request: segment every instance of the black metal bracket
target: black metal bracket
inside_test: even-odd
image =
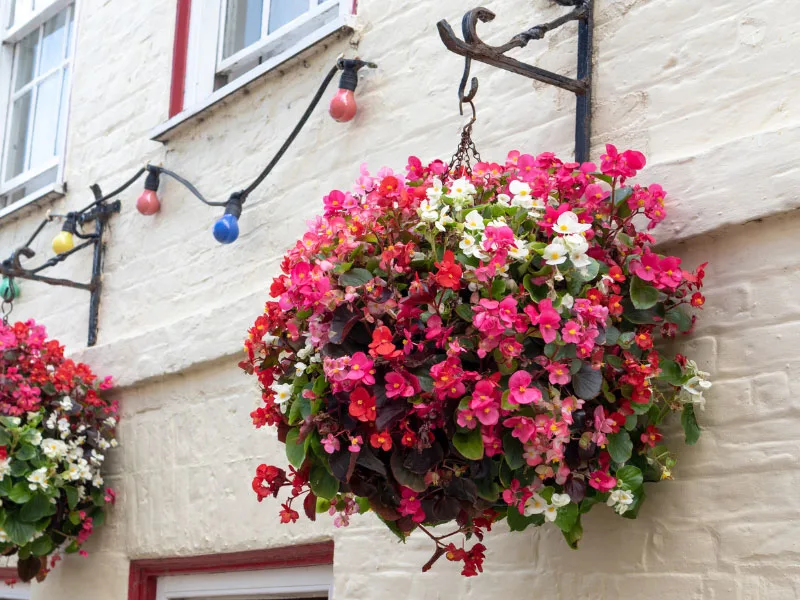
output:
[[[67,213],[64,218],[74,230],[73,234],[80,239],[85,240],[68,251],[57,255],[38,266],[29,268],[22,265],[21,258],[31,259],[37,254],[30,246],[49,223],[55,220],[56,216],[47,216],[24,245],[14,251],[10,257],[0,263],[0,274],[11,279],[17,278],[30,280],[52,285],[85,290],[90,292],[88,336],[88,346],[94,346],[97,340],[98,318],[102,284],[102,268],[105,246],[103,238],[107,223],[110,217],[121,210],[121,204],[119,200],[108,202],[108,196],[104,197],[98,185],[92,185],[91,189],[95,197],[95,202],[79,211]],[[39,273],[59,264],[78,252],[89,247],[93,248],[92,276],[89,282],[85,283],[42,275]],[[93,233],[82,233],[82,226],[93,222],[95,224]],[[14,301],[12,297],[4,300]]]
[[[574,93],[576,97],[575,159],[579,162],[589,161],[591,129],[591,105],[593,14],[594,0],[551,0],[559,5],[573,7],[570,12],[550,22],[535,26],[515,36],[508,42],[500,46],[491,46],[483,42],[477,34],[477,22],[491,22],[496,15],[486,8],[480,7],[467,12],[462,19],[463,40],[458,38],[446,20],[438,21],[437,27],[444,45],[451,51],[465,58],[465,69],[459,89],[460,107],[465,102],[472,104],[478,89],[478,78],[472,77],[469,92],[465,92],[473,59]],[[542,39],[550,31],[554,30],[571,21],[578,21],[577,78],[570,78],[520,61],[505,55],[512,49],[525,47],[530,41]]]

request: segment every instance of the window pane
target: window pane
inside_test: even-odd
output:
[[[308,11],[309,7],[309,0],[272,0],[270,5],[269,24],[269,33],[271,33]]]
[[[57,72],[38,84],[38,89],[34,119],[33,132],[31,140],[31,153],[30,168],[37,168],[57,155],[56,148],[56,142],[58,130],[59,108],[61,97],[61,86],[62,72]]]
[[[39,30],[37,29],[22,40],[17,46],[17,69],[15,89],[18,90],[31,81],[33,77],[39,44]]]
[[[42,44],[41,56],[38,69],[38,74],[42,74],[53,68],[62,62],[64,56],[63,52],[66,33],[66,29],[67,11],[63,11],[45,23]]]
[[[7,180],[23,172],[25,168],[26,144],[29,121],[31,110],[31,100],[32,92],[28,91],[13,103],[10,132],[8,143],[8,154],[6,167],[7,171],[6,176]]]
[[[64,145],[68,115],[68,109],[67,96],[70,89],[70,69],[67,67],[64,72],[64,80],[61,89],[61,94],[59,106],[58,131],[57,138],[56,153],[65,147]]]
[[[223,58],[227,58],[246,47],[258,41],[261,37],[261,29],[263,5],[263,0],[228,0],[226,14],[223,47]]]

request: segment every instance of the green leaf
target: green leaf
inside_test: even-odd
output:
[[[598,275],[600,266],[598,261],[594,259],[589,259],[591,260],[590,264],[585,267],[581,269],[576,270],[577,277],[584,282],[589,282],[594,280]]]
[[[295,397],[289,410],[288,421],[290,425],[295,425],[303,421],[305,417],[311,412],[311,407],[310,400],[300,395]]]
[[[582,524],[581,523],[580,518],[578,518],[571,529],[568,531],[562,531],[564,537],[568,544],[572,549],[578,549],[578,544],[583,534]]]
[[[541,526],[544,522],[544,515],[540,514],[528,516],[521,514],[517,508],[513,506],[509,506],[507,510],[507,519],[508,525],[511,531],[524,531],[527,527],[532,525],[537,526]]]
[[[572,530],[579,517],[579,506],[572,502],[562,507],[558,508],[557,516],[554,523],[564,532],[568,532]]]
[[[693,404],[686,404],[683,409],[681,418],[681,422],[685,435],[685,441],[687,445],[694,445],[698,440],[701,434],[701,430],[697,422]]]
[[[476,427],[475,429],[467,431],[461,431],[456,433],[453,437],[453,443],[456,449],[466,458],[470,460],[479,460],[483,458],[484,454],[484,445],[480,427]]]
[[[609,326],[605,331],[605,340],[604,345],[608,346],[612,346],[616,344],[619,338],[621,333],[619,329],[613,326]]]
[[[680,386],[684,384],[687,378],[684,375],[682,369],[678,363],[672,360],[663,359],[659,361],[659,368],[662,370],[657,379],[665,381],[674,386]]]
[[[9,515],[4,525],[4,528],[11,542],[19,546],[23,546],[27,544],[36,532],[36,527],[32,524],[16,520]]]
[[[19,482],[14,485],[8,495],[10,500],[18,504],[24,504],[31,499],[31,491],[28,486],[27,482]]]
[[[632,275],[630,287],[630,297],[633,305],[636,309],[643,310],[651,308],[657,304],[658,300],[658,290],[648,284],[636,275]]]
[[[339,276],[339,285],[343,287],[348,286],[352,286],[356,287],[361,286],[372,280],[374,277],[370,271],[362,268],[355,268]]]
[[[291,428],[287,434],[285,444],[287,457],[291,465],[298,469],[301,467],[305,459],[306,454],[305,443],[298,443],[299,429],[295,428]]]
[[[616,471],[616,478],[626,487],[631,490],[635,490],[643,485],[643,476],[641,470],[637,467],[633,465],[627,465]]]
[[[618,433],[608,435],[608,444],[607,448],[612,459],[613,460],[618,463],[623,463],[630,459],[633,447],[632,441],[627,431],[621,431]]]
[[[8,446],[11,441],[11,437],[9,433],[4,429],[0,428],[0,446]]]
[[[19,429],[20,418],[16,417],[0,416],[0,423],[7,429],[12,430]]]
[[[505,295],[505,280],[499,277],[494,279],[492,283],[491,294],[494,299],[499,301],[503,299]]]
[[[666,312],[665,317],[668,322],[676,324],[680,332],[684,333],[690,330],[692,326],[692,320],[681,307],[674,307]]]
[[[311,468],[309,480],[312,491],[319,498],[323,498],[329,500],[333,498],[338,492],[339,488],[339,481],[328,472],[323,466],[316,464]]]
[[[630,299],[627,298],[622,301],[623,307],[623,317],[629,322],[635,324],[655,324],[660,319],[664,317],[664,305],[659,303],[649,309],[645,310],[638,309],[634,307]]]
[[[66,494],[68,505],[70,510],[74,510],[77,505],[79,501],[79,496],[78,492],[76,488],[72,486],[65,486],[62,488]]]
[[[523,456],[524,450],[522,443],[509,432],[503,436],[503,440],[504,458],[509,467],[513,470],[519,469],[525,464],[525,460]]]
[[[46,556],[54,549],[55,545],[52,540],[48,535],[43,535],[35,540],[31,545],[31,551],[34,556]]]
[[[620,206],[624,202],[632,195],[633,191],[633,187],[626,186],[619,189],[615,191],[614,201],[616,206]]]
[[[27,522],[34,522],[39,520],[46,516],[54,514],[56,505],[51,503],[49,497],[41,493],[35,493],[28,502],[23,505],[19,514],[19,520]]]
[[[455,310],[458,316],[466,322],[471,323],[474,315],[472,310],[469,304],[458,304]]]
[[[32,445],[23,443],[19,447],[14,453],[14,457],[19,460],[30,460],[36,456],[36,448]]]

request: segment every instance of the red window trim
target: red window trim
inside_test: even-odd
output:
[[[244,571],[332,564],[334,548],[333,541],[270,549],[211,555],[135,560],[130,563],[128,600],[155,600],[158,577],[168,575]]]
[[[0,567],[0,583],[9,579],[18,579],[18,572],[16,568],[10,567]]]
[[[177,9],[173,55],[172,74],[170,94],[169,118],[174,116],[183,111],[189,38],[191,7],[192,0],[177,0]]]

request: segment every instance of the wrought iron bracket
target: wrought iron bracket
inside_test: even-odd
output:
[[[480,7],[467,12],[462,19],[463,40],[458,38],[446,20],[438,21],[437,26],[441,38],[447,49],[465,58],[465,69],[459,89],[459,101],[471,103],[478,90],[478,78],[472,77],[469,93],[465,90],[469,79],[472,59],[480,62],[570,91],[576,95],[575,157],[578,162],[589,161],[591,126],[592,58],[593,16],[594,0],[551,0],[561,6],[572,7],[570,12],[550,22],[535,26],[511,38],[509,42],[500,46],[491,46],[482,41],[477,33],[477,22],[491,22],[496,15],[486,8]],[[505,55],[512,49],[525,47],[530,41],[543,39],[546,34],[572,21],[578,21],[577,77],[573,78],[554,73],[520,61]]]
[[[32,259],[36,254],[31,245],[48,223],[54,221],[57,217],[49,216],[42,222],[25,244],[13,252],[9,258],[0,263],[0,274],[11,279],[16,278],[31,280],[51,285],[85,290],[90,293],[88,336],[88,346],[95,346],[97,339],[99,306],[101,294],[103,257],[105,249],[104,236],[109,218],[122,209],[120,200],[108,202],[108,197],[103,196],[99,186],[93,185],[91,189],[95,197],[95,202],[80,211],[70,212],[65,217],[65,221],[71,220],[76,227],[73,235],[84,241],[66,252],[59,254],[35,267],[22,266],[21,258]],[[61,263],[71,256],[88,247],[93,248],[92,274],[88,283],[47,276],[40,273]],[[83,233],[80,228],[94,222],[94,231],[90,233]]]

